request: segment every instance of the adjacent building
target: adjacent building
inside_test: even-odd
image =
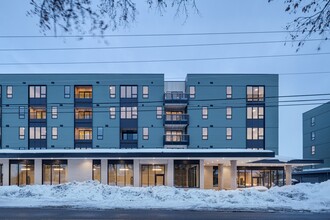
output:
[[[2,74],[0,78],[1,89],[0,140],[0,185],[58,184],[73,181],[97,180],[106,184],[121,186],[151,186],[164,185],[189,188],[232,189],[239,187],[264,186],[269,187],[277,185],[290,184],[292,166],[316,164],[319,160],[289,161],[280,161],[274,157],[278,154],[278,75],[242,74],[188,74],[185,81],[164,81],[164,74]]]

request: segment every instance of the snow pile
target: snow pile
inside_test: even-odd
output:
[[[0,206],[5,207],[43,207],[47,206],[60,207],[89,208],[111,209],[118,208],[131,209],[179,209],[202,210],[262,210],[266,211],[275,210],[299,210],[317,212],[330,212],[330,181],[317,184],[302,183],[293,186],[275,187],[268,190],[260,191],[256,189],[231,190],[225,191],[190,189],[180,189],[172,187],[148,187],[144,188],[132,187],[117,187],[100,184],[92,181],[85,182],[75,182],[55,186],[43,185],[38,185],[22,187],[12,186],[6,186],[0,187]]]

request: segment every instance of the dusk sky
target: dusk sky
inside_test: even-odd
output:
[[[273,73],[280,74],[280,96],[303,94],[330,93],[330,76],[329,61],[330,55],[316,55],[312,56],[303,56],[245,59],[233,59],[178,62],[130,63],[114,64],[44,65],[0,65],[0,73],[164,73],[167,80],[184,80],[187,73]],[[200,16],[191,11],[188,20],[184,23],[184,17],[174,17],[174,10],[170,8],[164,16],[160,16],[154,9],[149,9],[145,0],[136,0],[138,10],[137,21],[129,27],[107,32],[106,34],[131,34],[233,32],[279,31],[284,29],[287,23],[293,20],[294,16],[284,12],[285,8],[283,1],[275,1],[270,3],[266,0],[252,1],[233,0],[229,1],[209,0],[196,0]],[[127,49],[96,50],[52,51],[0,51],[0,63],[96,61],[152,60],[227,57],[258,56],[264,55],[295,54],[296,47],[292,47],[290,41],[286,46],[282,43],[193,47],[157,48]],[[0,48],[41,48],[127,46],[190,44],[263,41],[279,41],[288,39],[288,33],[276,34],[252,34],[154,37],[113,37],[104,39],[96,38],[87,38],[80,40],[73,38],[0,38]],[[31,7],[28,0],[11,0],[2,2],[0,17],[1,26],[0,36],[15,35],[41,35],[37,17],[26,16],[27,12]],[[280,155],[302,158],[302,113],[318,105],[310,105],[280,108]],[[308,42],[297,54],[316,53],[319,42]],[[321,53],[330,52],[330,44],[326,42],[321,45]],[[297,74],[289,75],[286,73],[328,72],[321,74]],[[326,98],[330,100],[330,96],[323,96]],[[322,104],[327,101],[317,101]],[[53,35],[53,31],[46,34]],[[310,99],[303,96],[301,99]]]

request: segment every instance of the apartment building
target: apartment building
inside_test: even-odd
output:
[[[318,164],[320,160],[302,160],[282,161],[275,157],[278,153],[278,75],[242,74],[188,74],[185,81],[164,81],[164,74],[0,74],[1,93],[0,176],[0,185],[59,184],[71,181],[97,180],[101,183],[120,186],[153,186],[164,185],[188,188],[233,189],[239,187],[264,186],[269,187],[291,183],[291,171],[293,166]]]

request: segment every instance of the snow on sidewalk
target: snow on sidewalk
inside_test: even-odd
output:
[[[0,187],[0,207],[43,207],[47,206],[56,207],[92,208],[107,209],[121,208],[128,209],[157,209],[222,210],[262,210],[267,211],[276,210],[295,211],[299,210],[317,212],[330,212],[330,181],[325,182],[318,184],[303,183],[292,186],[276,187],[263,191],[259,191],[255,189],[231,190],[223,191],[192,189],[182,189],[164,186],[160,187],[117,187],[101,184],[91,181],[85,182],[76,182],[53,186],[45,185],[37,185],[21,187],[15,186],[4,186]]]

